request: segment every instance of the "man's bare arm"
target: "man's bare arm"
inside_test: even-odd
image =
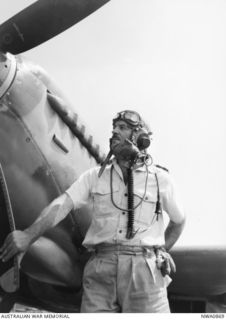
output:
[[[168,252],[173,246],[176,242],[180,236],[184,228],[185,222],[185,216],[181,221],[176,223],[171,220],[170,220],[168,225],[165,231],[165,247]]]
[[[54,200],[43,210],[39,216],[32,225],[23,231],[16,230],[9,234],[6,239],[3,245],[0,249],[0,257],[3,261],[7,261],[11,258],[16,254],[26,251],[32,243],[36,241],[43,233],[49,229],[55,226],[66,217],[73,207],[73,203],[70,197],[65,193]]]

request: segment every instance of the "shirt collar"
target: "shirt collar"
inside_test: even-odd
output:
[[[146,172],[147,171],[146,167],[147,166],[143,165],[139,167],[134,171],[139,172]],[[150,164],[147,168],[148,168],[148,172],[151,173],[155,173],[156,172],[155,167],[153,164],[151,166]]]
[[[123,174],[121,169],[116,160],[116,158],[113,158],[112,162],[112,166],[113,165],[115,170],[118,174],[123,181]]]
[[[122,171],[120,167],[117,162],[116,158],[113,158],[112,163],[114,167],[114,168],[121,178],[122,180],[123,178],[123,176]],[[136,172],[146,172],[146,170],[147,170],[145,165],[143,165],[139,167],[134,170]],[[154,173],[156,172],[155,167],[152,163],[149,167],[148,165],[148,172],[150,173]]]

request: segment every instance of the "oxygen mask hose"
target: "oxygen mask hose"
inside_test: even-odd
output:
[[[133,193],[134,189],[134,185],[133,172],[131,167],[127,169],[128,171],[128,218],[127,233],[126,238],[128,239],[132,239],[135,235],[136,232],[134,230],[134,195]]]

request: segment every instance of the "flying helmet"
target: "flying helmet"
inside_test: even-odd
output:
[[[117,121],[122,120],[128,124],[133,130],[132,139],[131,139],[134,144],[141,150],[147,149],[150,145],[151,141],[150,135],[151,137],[152,133],[150,130],[149,126],[145,123],[141,117],[136,111],[130,110],[126,110],[119,112],[113,120],[113,127]]]

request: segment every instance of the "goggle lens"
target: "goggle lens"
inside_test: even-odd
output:
[[[128,120],[135,123],[141,122],[139,121],[141,120],[138,114],[129,112],[125,112],[124,115],[124,119]]]
[[[132,111],[124,111],[119,113],[118,113],[116,117],[115,116],[114,121],[119,120],[124,120],[128,122],[132,125],[138,125],[142,124],[142,121],[140,117],[136,112]]]

